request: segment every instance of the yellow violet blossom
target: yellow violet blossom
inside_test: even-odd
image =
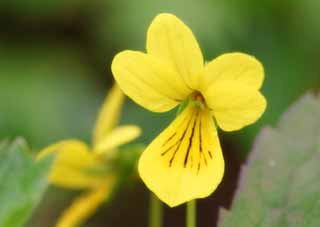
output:
[[[147,53],[127,50],[117,54],[112,63],[112,72],[121,89],[138,104],[153,112],[165,112],[175,107],[185,100],[189,100],[187,107],[177,117],[146,149],[140,157],[138,168],[139,174],[149,189],[155,193],[160,199],[172,207],[197,198],[207,197],[215,190],[221,181],[224,173],[224,161],[217,132],[217,126],[226,131],[238,130],[256,121],[262,114],[266,107],[266,101],[260,91],[264,77],[264,70],[260,62],[253,57],[242,53],[230,53],[224,54],[205,64],[200,48],[191,30],[174,15],[165,13],[157,16],[148,28],[146,44]]]
[[[56,227],[73,227],[78,226],[86,220],[89,216],[93,214],[99,205],[106,200],[114,188],[117,181],[116,174],[106,166],[107,161],[112,159],[115,155],[116,147],[126,143],[138,137],[140,133],[140,129],[136,126],[131,125],[116,127],[119,117],[124,98],[123,94],[116,84],[111,90],[103,105],[97,120],[93,136],[93,144],[91,148],[83,142],[78,140],[65,140],[52,145],[40,151],[38,158],[41,158],[56,151],[57,155],[50,173],[49,179],[52,184],[62,187],[72,189],[86,189],[85,193],[73,202],[73,204],[66,210],[58,221]]]

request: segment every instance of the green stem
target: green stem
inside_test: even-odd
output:
[[[186,222],[186,227],[196,227],[196,200],[192,200],[187,203],[187,207]]]
[[[161,201],[151,192],[150,191],[150,196],[149,213],[149,227],[162,227],[162,216],[163,211]]]

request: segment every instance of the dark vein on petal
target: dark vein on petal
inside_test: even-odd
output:
[[[199,157],[198,172],[199,173],[201,166],[202,158],[203,158],[205,166],[207,166],[207,159],[205,153],[203,149],[202,132],[202,122],[200,118],[199,136]]]
[[[197,112],[192,128],[192,132],[189,138],[189,141],[187,150],[184,162],[184,167],[188,166],[187,165],[187,163],[189,158],[190,152],[191,147],[192,149],[193,139],[194,133],[196,124],[197,124],[199,112]]]
[[[183,134],[176,142],[160,154],[162,155],[160,156],[164,156],[167,153],[173,148],[178,145],[181,146],[178,144],[182,142],[181,141],[183,136]],[[187,124],[186,131],[192,119],[192,115],[188,123]],[[177,134],[177,132],[176,132],[171,136],[170,137],[171,139],[175,137],[173,136]],[[187,118],[187,117],[182,121],[184,122]],[[169,141],[164,142],[167,144]],[[184,125],[182,124],[179,125],[180,128],[180,125]],[[162,147],[164,146],[163,144]]]
[[[175,149],[171,158],[169,162],[169,167],[173,166],[172,165],[172,163],[176,155],[176,154],[180,147],[185,137],[186,133],[188,130],[191,122],[194,117],[192,116],[189,121],[186,128],[181,137],[178,141],[178,145],[176,149]]]
[[[175,136],[176,134],[177,136],[177,132],[174,132],[162,145],[161,147],[163,147],[172,140]],[[188,114],[181,122],[177,128],[180,128],[188,118],[189,116]],[[161,155],[164,153],[165,153],[167,152],[163,152]],[[174,146],[170,146],[171,148]],[[191,122],[191,119],[190,120]]]
[[[203,152],[203,156],[206,167],[207,165],[207,160],[204,153]]]
[[[197,173],[199,173],[201,166],[201,159],[203,154],[202,147],[202,123],[201,118],[200,116],[199,123],[199,157],[198,168]]]
[[[173,139],[173,138],[177,133],[178,132],[174,132],[162,145],[163,148],[171,139]]]
[[[167,153],[180,142],[180,138],[179,140],[168,148],[160,154],[162,155],[160,156],[163,156]]]

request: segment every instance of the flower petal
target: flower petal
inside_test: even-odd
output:
[[[122,145],[131,141],[138,137],[141,133],[141,131],[139,127],[132,125],[125,125],[127,126],[123,126],[115,128],[114,130],[98,143],[94,149],[94,152],[100,154],[104,153],[105,155],[107,153],[118,146]]]
[[[176,106],[181,101],[185,99],[191,92],[187,87],[178,73],[176,73],[167,63],[141,52],[133,51],[123,51],[116,55],[112,63],[112,71],[115,78],[123,92],[140,105],[154,112],[164,112],[169,110]]]
[[[203,76],[201,79],[201,90],[204,91],[208,88],[214,83],[227,82],[235,82],[243,84],[253,89],[259,90],[263,82],[264,78],[264,70],[262,64],[256,59],[252,56],[246,54],[240,53],[228,53],[220,56],[208,63],[205,67]]]
[[[75,189],[93,187],[95,187],[103,182],[104,182],[104,175],[94,174],[90,174],[90,170],[97,170],[103,167],[103,164],[99,160],[95,158],[94,154],[89,152],[87,145],[80,141],[74,140],[66,140],[52,145],[44,149],[39,153],[38,158],[41,158],[47,155],[57,152],[57,155],[53,164],[50,174],[49,178],[50,182],[56,185],[63,187]]]
[[[114,85],[109,92],[102,106],[96,122],[93,138],[93,144],[95,145],[99,143],[102,139],[106,137],[117,124],[120,117],[121,109],[124,99],[124,95],[116,83]]]
[[[209,110],[201,110],[190,105],[146,148],[139,161],[138,168],[140,176],[149,189],[155,193],[160,199],[171,207],[176,206],[193,199],[207,197],[217,188],[222,179],[224,171],[224,161],[216,129],[211,115]]]
[[[63,215],[60,217],[56,226],[59,227],[75,227],[79,226],[85,222],[96,210],[104,201],[109,195],[112,190],[113,185],[101,185],[101,186],[88,192],[77,199],[76,199],[68,209],[64,211]]]
[[[175,16],[171,14],[164,13],[157,16],[152,22],[148,30],[147,37],[147,53],[160,58],[166,61],[181,75],[188,86],[194,89],[198,89],[199,74],[203,69],[203,65],[204,63],[202,53],[197,41],[192,32],[184,23]]]
[[[263,95],[258,91],[252,87],[239,83],[225,82],[214,84],[208,88],[206,92],[203,94],[207,103],[213,114],[220,128],[226,131],[238,130],[244,127],[257,121],[266,109],[266,101]]]

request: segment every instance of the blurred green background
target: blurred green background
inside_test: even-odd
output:
[[[192,29],[198,40],[206,59],[209,60],[225,52],[240,51],[256,56],[265,65],[266,79],[262,90],[268,101],[267,111],[258,123],[239,132],[228,133],[220,132],[227,164],[226,175],[217,193],[205,201],[200,201],[199,223],[202,227],[215,226],[218,205],[229,206],[236,183],[240,165],[245,158],[259,129],[266,124],[273,124],[287,107],[307,90],[317,90],[320,86],[320,17],[320,1],[314,0],[259,0],[225,0],[173,0],[151,1],[147,0],[125,1],[91,0],[65,0],[1,0],[0,6],[0,138],[25,137],[31,146],[36,150],[62,139],[71,138],[78,138],[89,142],[96,115],[106,93],[113,82],[110,67],[113,56],[118,52],[125,49],[144,50],[146,30],[153,17],[162,12],[168,12],[176,14]],[[147,226],[147,190],[141,183],[135,187],[128,186],[109,204],[105,205],[89,222],[86,226],[90,227],[121,226]],[[137,142],[149,143],[174,117],[175,111],[164,114],[153,114],[127,100],[124,111],[122,123],[135,123],[141,125],[144,132]],[[56,218],[71,200],[64,190],[51,189],[30,223],[30,227],[53,226]],[[184,209],[181,207],[166,211],[166,226],[182,225]]]

